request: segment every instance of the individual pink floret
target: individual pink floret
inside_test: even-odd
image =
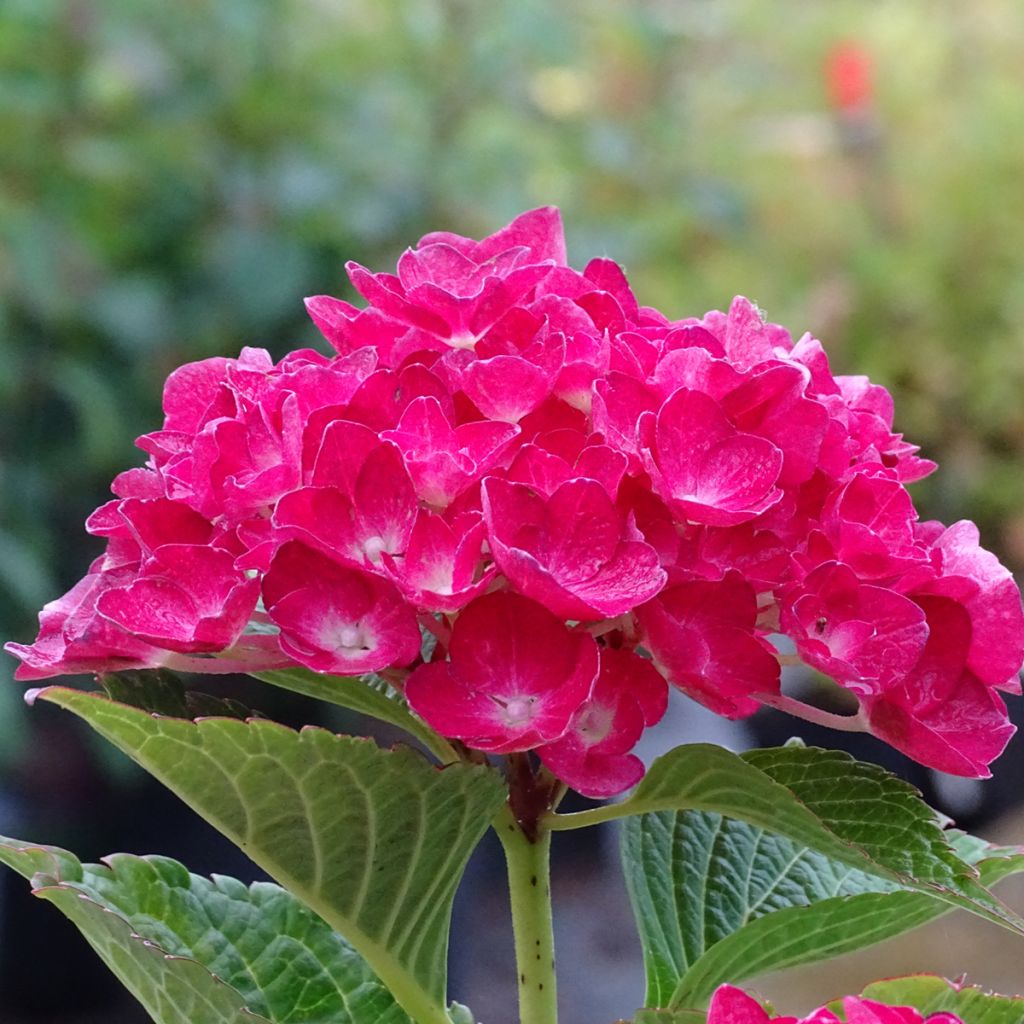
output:
[[[502,231],[479,242],[446,233],[424,236],[416,249],[407,250],[399,260],[398,274],[372,273],[353,261],[346,266],[353,285],[373,306],[390,317],[441,339],[454,348],[471,348],[497,319],[544,279],[556,262],[564,261],[564,243],[559,212],[550,206],[524,214]]]
[[[551,496],[558,487],[572,479],[582,477],[597,481],[612,500],[616,498],[628,465],[626,457],[606,444],[594,443],[580,432],[566,429],[537,435],[532,443],[524,445],[518,450],[505,475],[508,480],[526,485],[546,496]]]
[[[886,579],[902,573],[926,560],[925,549],[915,536],[914,530],[917,514],[909,494],[899,481],[887,475],[864,475],[858,474],[829,497],[821,513],[821,523],[824,534],[832,544],[836,559],[847,564],[863,579]]]
[[[495,578],[497,570],[493,564],[486,563],[483,548],[487,530],[479,512],[470,512],[456,518],[452,526],[440,515],[423,510],[420,514],[412,530],[404,555],[396,557],[386,551],[382,556],[383,569],[409,602],[430,612],[455,612],[483,593]]]
[[[591,695],[574,714],[568,731],[559,739],[538,749],[539,756],[552,772],[578,792],[596,799],[604,799],[625,791],[638,782],[645,772],[642,761],[630,752],[646,728],[659,722],[667,708],[667,683],[651,662],[630,651],[604,647],[600,654],[600,672]]]
[[[324,458],[319,459],[312,479],[322,486],[301,487],[282,497],[276,506],[272,519],[274,541],[279,544],[294,538],[339,561],[369,567],[380,565],[382,554],[398,555],[406,550],[419,510],[416,495],[401,455],[394,445],[380,441],[374,436],[372,449],[364,455],[355,445],[340,454],[343,467],[328,466]],[[323,486],[335,480],[340,486]]]
[[[1018,588],[1011,574],[993,554],[980,547],[978,527],[968,521],[961,521],[945,529],[936,539],[930,549],[940,555],[940,578],[919,587],[915,592],[948,596],[963,604],[970,620],[971,637],[966,660],[967,667],[985,683],[1016,693],[1020,692],[1019,674],[1024,658],[1024,613]]]
[[[597,644],[588,633],[568,630],[563,622],[532,600],[516,594],[498,592],[478,598],[461,613],[452,631],[449,661],[436,660],[413,671],[406,683],[405,694],[412,708],[442,735],[462,739],[473,748],[499,753],[529,750],[557,739],[566,732],[577,709],[590,696],[599,668]]]
[[[694,581],[674,585],[636,611],[643,644],[651,653],[655,663],[671,683],[714,711],[733,719],[751,714],[761,706],[757,695],[778,693],[781,668],[770,646],[754,632],[758,614],[755,592],[737,572],[729,572],[720,582]]]
[[[473,350],[461,349],[449,353],[441,363],[451,376],[452,386],[462,391],[485,418],[514,424],[536,409],[552,392],[555,381],[566,356],[562,336],[553,333],[544,318],[517,306],[503,316],[478,342]]]
[[[729,359],[741,369],[788,354],[793,345],[790,333],[780,325],[769,323],[755,304],[741,296],[735,296],[727,313],[716,311],[706,314],[698,324],[715,336],[722,345]]]
[[[781,630],[792,638],[803,661],[859,694],[878,694],[901,679],[914,667],[924,650],[929,631],[923,610],[911,600],[891,590],[861,583],[849,567],[831,561],[814,570],[798,587],[794,586],[781,607]]]
[[[315,671],[347,675],[364,673],[411,663],[419,653],[421,639],[415,613],[388,580],[358,569],[336,564],[294,540],[279,548],[262,582],[263,598],[269,619],[281,629],[278,639],[281,650],[295,661]]]
[[[394,443],[401,451],[419,497],[431,507],[444,509],[461,493],[476,482],[500,460],[519,432],[519,428],[511,424],[479,421],[453,426],[436,399],[425,397],[417,399],[408,406],[396,428],[382,433],[381,437]]]
[[[491,477],[484,481],[481,497],[492,551],[500,569],[518,591],[540,602],[562,618],[589,620],[617,617],[648,600],[660,591],[668,577],[658,564],[657,553],[632,530],[598,481],[578,477],[561,484],[548,499],[526,486]]]
[[[659,494],[685,519],[714,526],[730,526],[755,518],[778,501],[783,493],[775,486],[783,464],[782,452],[767,439],[736,430],[715,400],[702,392],[681,388],[668,399],[658,412],[655,426],[644,453],[644,462]]]
[[[967,666],[973,635],[969,613],[963,605],[947,596],[919,595],[915,599],[925,613],[929,632],[927,643],[918,661],[900,682],[875,697],[863,701],[870,731],[919,762],[948,773],[970,777],[989,777],[988,766],[1003,750],[1016,729],[1007,718],[1005,705],[998,693],[975,676]]]
[[[217,652],[233,646],[248,622],[259,596],[259,579],[249,578],[235,567],[235,556],[223,549],[192,544],[165,544],[142,562],[137,577],[128,586],[108,588],[96,600],[99,614],[128,633],[154,646],[184,653]]]

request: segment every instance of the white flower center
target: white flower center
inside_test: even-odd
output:
[[[530,722],[534,714],[534,707],[536,703],[536,698],[532,696],[522,696],[509,699],[506,703],[504,709],[504,716],[508,725],[524,725]]]

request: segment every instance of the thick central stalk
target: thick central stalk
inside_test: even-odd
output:
[[[499,815],[495,826],[504,848],[507,864],[516,959],[520,1017],[520,1024],[557,1024],[557,1007],[549,860],[551,832],[543,828],[531,840],[507,806]]]

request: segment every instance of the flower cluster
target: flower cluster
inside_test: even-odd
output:
[[[745,298],[699,319],[674,320],[639,304],[619,266],[597,258],[581,272],[568,267],[558,211],[540,208],[480,242],[444,232],[427,236],[400,258],[395,276],[349,264],[349,277],[368,305],[315,296],[307,309],[336,354],[297,350],[276,363],[258,348],[183,366],[165,384],[163,429],[138,439],[149,463],[116,477],[113,500],[92,514],[87,529],[108,543],[84,580],[43,610],[37,642],[7,647],[23,661],[18,678],[163,665],[196,671],[247,671],[296,664],[333,674],[384,673],[433,728],[478,750],[499,753],[533,750],[564,781],[590,796],[608,796],[636,783],[644,769],[631,748],[665,710],[669,683],[724,716],[744,717],[766,702],[805,714],[813,712],[780,691],[780,634],[806,664],[831,676],[860,701],[855,722],[927,765],[962,775],[982,775],[1013,733],[999,691],[1019,692],[1024,626],[1019,593],[1008,571],[980,546],[974,525],[919,522],[906,486],[935,468],[893,431],[892,398],[864,377],[834,376],[819,342],[767,322]]]
[[[729,985],[722,985],[714,993],[708,1011],[707,1024],[842,1024],[843,1019],[848,1024],[964,1024],[959,1017],[947,1011],[934,1012],[926,1017],[915,1008],[903,1006],[891,1006],[860,997],[847,997],[842,1000],[843,1018],[827,1007],[822,1007],[803,1018],[788,1016],[772,1016],[754,999],[739,989]]]

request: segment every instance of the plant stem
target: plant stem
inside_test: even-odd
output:
[[[838,715],[813,706],[783,694],[760,694],[756,697],[764,704],[809,722],[842,731],[857,732],[868,732],[868,727],[861,713],[850,715]]]
[[[519,998],[520,1024],[557,1024],[557,1007],[549,860],[551,833],[547,828],[540,828],[531,839],[506,804],[494,823],[506,856],[514,937]]]

